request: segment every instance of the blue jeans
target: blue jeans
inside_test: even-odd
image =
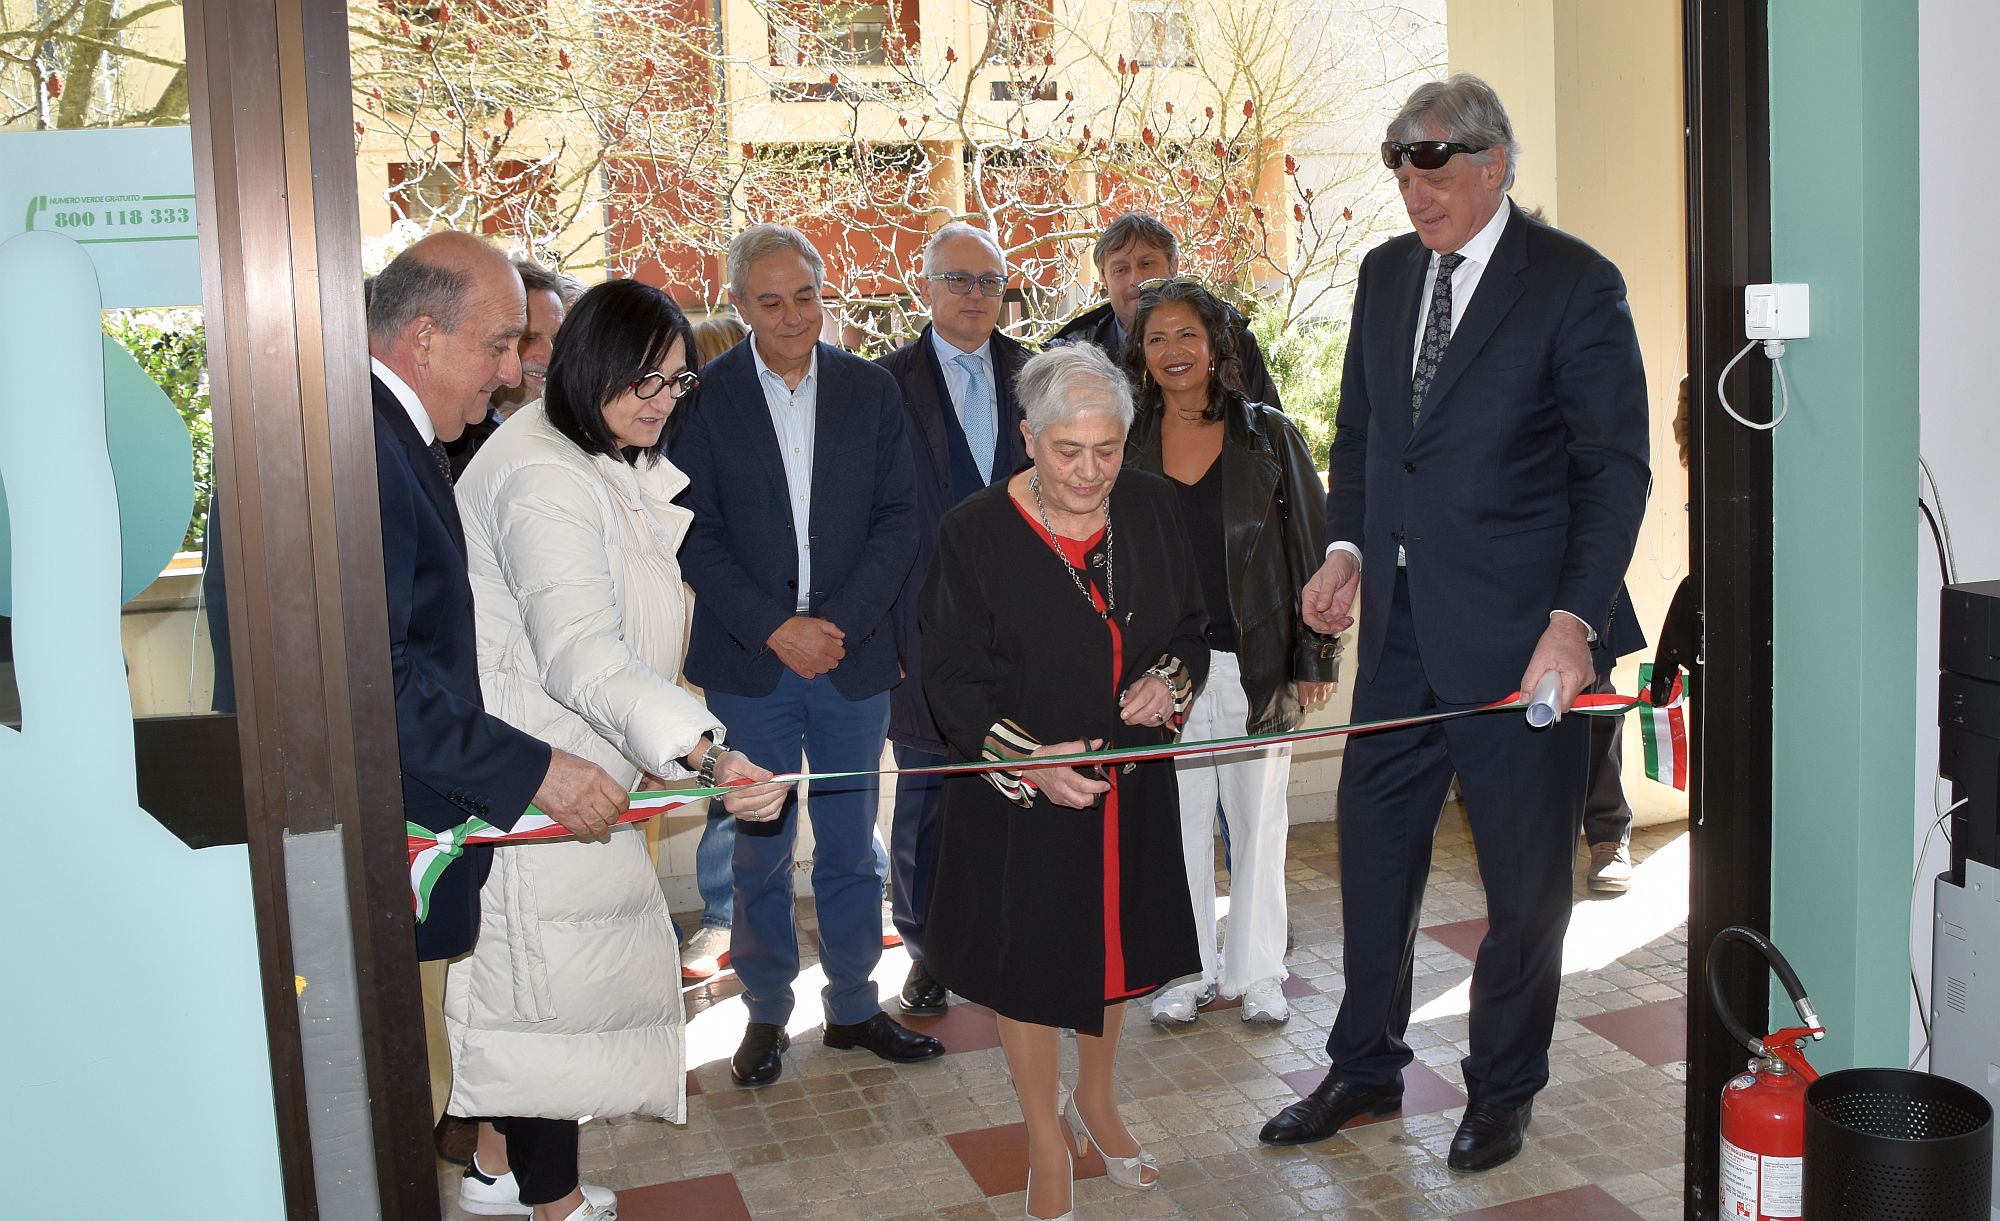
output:
[[[802,807],[816,834],[811,878],[818,918],[820,962],[828,982],[822,994],[825,1021],[841,1024],[863,1023],[882,1010],[872,974],[880,959],[882,882],[873,833],[880,778],[864,776],[814,783]],[[747,697],[709,690],[707,704],[728,728],[731,742],[758,763],[775,771],[796,771],[807,757],[818,770],[869,772],[878,767],[886,736],[889,702],[887,691],[858,701],[844,698],[826,676],[807,681],[787,669],[769,696]],[[801,803],[794,792],[776,822],[735,826],[732,862],[735,886],[731,954],[752,1023],[784,1024],[791,1016],[800,961],[792,892],[793,855]]]
[[[735,839],[735,820],[716,803],[709,814],[696,852],[696,882],[703,904],[700,926],[729,929],[732,924],[734,877],[732,862]],[[889,880],[890,858],[878,827],[875,831],[876,873],[886,886]]]

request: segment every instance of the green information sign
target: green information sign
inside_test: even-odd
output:
[[[105,308],[199,305],[200,287],[191,136],[186,127],[135,128],[0,133],[0,242],[21,232],[58,232],[85,247],[96,270]]]

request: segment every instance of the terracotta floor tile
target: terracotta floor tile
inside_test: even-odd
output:
[[[617,1194],[618,1214],[622,1221],[688,1221],[693,1217],[705,1221],[752,1221],[753,1215],[739,1188],[734,1175],[725,1173],[621,1191]]]
[[[1469,962],[1476,958],[1478,948],[1488,929],[1488,921],[1483,917],[1421,928],[1420,931],[1462,956]]]
[[[1639,1218],[1638,1214],[1599,1187],[1590,1185],[1497,1205],[1453,1214],[1453,1221],[1617,1221],[1624,1218]]]
[[[1403,1074],[1404,1092],[1402,1107],[1396,1116],[1405,1117],[1432,1114],[1464,1106],[1467,1100],[1463,1092],[1446,1079],[1418,1060],[1406,1067]],[[1311,1093],[1325,1079],[1326,1071],[1323,1067],[1280,1074],[1301,1098]],[[1379,1118],[1362,1115],[1344,1125],[1343,1130],[1379,1123],[1394,1116]]]
[[[983,1194],[989,1198],[1022,1192],[1027,1188],[1027,1128],[1025,1123],[1014,1123],[948,1135],[945,1140]],[[1075,1162],[1075,1178],[1079,1181],[1101,1177],[1105,1174],[1103,1162],[1094,1150]]]
[[[1580,1017],[1578,1023],[1649,1065],[1658,1066],[1686,1059],[1686,1002],[1684,996]]]

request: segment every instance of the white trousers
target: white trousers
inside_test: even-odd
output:
[[[1258,980],[1287,977],[1283,959],[1287,937],[1286,854],[1289,824],[1287,790],[1291,749],[1289,745],[1176,760],[1184,852],[1205,984],[1215,984],[1224,997],[1236,997]],[[1181,738],[1190,741],[1237,736],[1246,733],[1248,706],[1236,654],[1213,650],[1206,682],[1191,708]],[[1230,833],[1231,899],[1220,979],[1217,966],[1214,825],[1218,799]]]

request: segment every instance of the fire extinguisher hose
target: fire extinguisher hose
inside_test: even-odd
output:
[[[1743,926],[1729,926],[1719,932],[1710,945],[1705,961],[1711,999],[1717,1015],[1727,1032],[1754,1055],[1766,1055],[1766,1042],[1745,1029],[1727,1003],[1721,983],[1720,961],[1725,945],[1738,940],[1756,949],[1782,983],[1805,1025],[1813,1030],[1814,1039],[1824,1038],[1824,1031],[1803,985],[1794,969],[1769,938],[1757,931]]]

